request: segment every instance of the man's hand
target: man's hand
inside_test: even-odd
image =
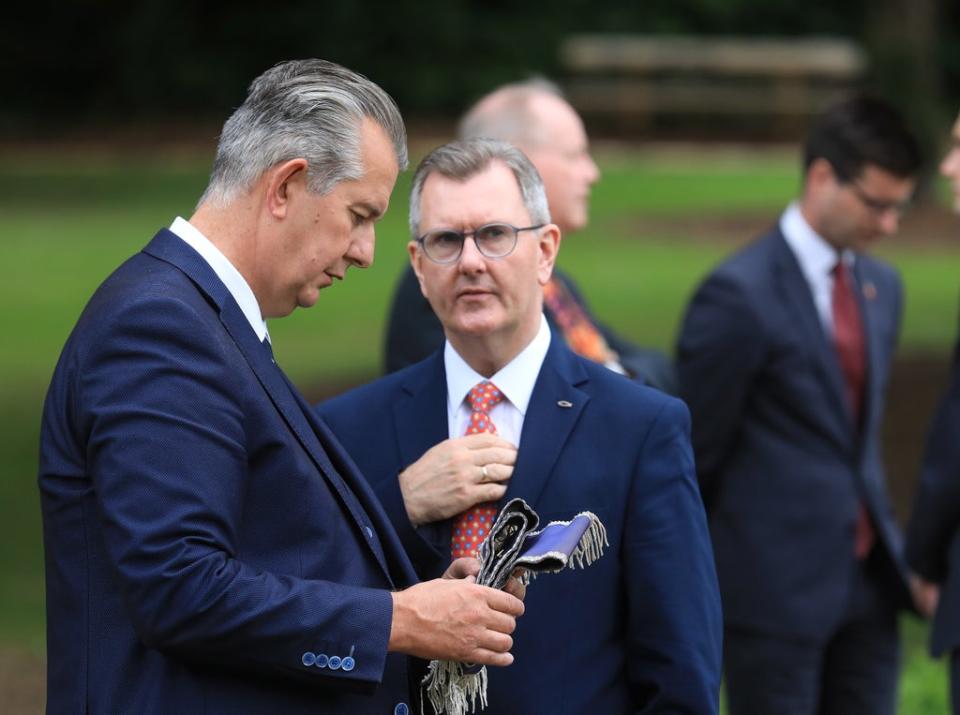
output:
[[[409,519],[414,526],[445,519],[465,511],[476,504],[499,500],[505,494],[507,483],[512,475],[517,453],[517,447],[496,435],[483,433],[445,440],[432,448],[399,475],[400,486]]]
[[[938,584],[928,581],[915,574],[911,574],[909,581],[910,589],[914,604],[919,613],[926,618],[932,618],[936,611],[939,599],[940,589]]]
[[[450,660],[496,666],[508,666],[514,661],[509,651],[513,643],[510,634],[515,630],[516,620],[524,611],[523,602],[508,593],[472,583],[472,579],[443,578],[425,582],[393,594],[393,618],[388,646],[389,651],[400,652],[426,659]]]
[[[474,557],[463,557],[453,561],[441,577],[445,579],[466,579],[473,584],[480,569],[480,562]],[[522,580],[525,569],[517,568],[508,579],[502,590],[514,596],[522,601],[525,597],[526,587]]]

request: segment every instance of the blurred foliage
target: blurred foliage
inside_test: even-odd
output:
[[[410,0],[323,3],[295,0],[271,5],[248,0],[193,2],[189,0],[61,0],[53,10],[45,3],[14,4],[5,10],[0,29],[0,67],[6,79],[5,100],[0,107],[0,130],[23,132],[75,124],[214,117],[222,121],[225,112],[241,101],[248,82],[270,64],[295,57],[322,56],[366,73],[387,89],[408,116],[456,116],[468,102],[498,83],[537,72],[563,79],[557,52],[559,42],[570,33],[595,32],[763,36],[840,35],[862,42],[874,60],[873,86],[884,94],[909,95],[909,86],[935,87],[937,105],[955,106],[960,95],[960,4],[946,0],[883,0],[879,2],[820,0],[792,3],[763,0],[649,0],[638,4],[613,0],[531,0],[520,4],[497,0]],[[921,5],[925,10],[916,32],[904,32],[904,18],[917,18]]]

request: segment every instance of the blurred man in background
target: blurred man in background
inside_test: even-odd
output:
[[[818,118],[805,144],[802,194],[769,233],[719,265],[698,288],[688,308],[678,342],[678,369],[682,394],[691,409],[697,469],[711,525],[725,617],[725,675],[731,715],[840,713],[844,715],[893,714],[899,665],[897,609],[912,603],[899,531],[891,513],[881,458],[880,434],[886,385],[897,339],[902,306],[901,282],[894,269],[866,254],[880,239],[894,234],[913,191],[920,161],[917,144],[893,108],[877,99],[854,98],[836,104]]]
[[[409,252],[417,279],[444,328],[446,339],[428,359],[320,405],[320,412],[378,493],[420,575],[440,574],[455,556],[469,553],[484,539],[502,501],[520,496],[546,520],[567,519],[586,509],[598,515],[606,528],[610,547],[587,571],[567,571],[537,580],[529,591],[526,614],[514,635],[515,665],[489,675],[489,710],[500,715],[551,713],[714,713],[718,706],[722,621],[711,547],[693,465],[687,410],[679,400],[632,382],[572,352],[542,315],[543,287],[549,282],[560,241],[559,229],[551,221],[540,177],[525,155],[504,141],[472,140],[443,145],[425,158],[415,174],[411,195]]]
[[[565,237],[584,228],[588,221],[588,206],[591,187],[599,178],[599,171],[589,153],[588,142],[582,121],[554,84],[538,79],[503,86],[479,100],[460,122],[459,135],[462,139],[485,137],[505,141],[521,149],[530,159],[542,177],[552,218]],[[599,322],[591,313],[582,295],[569,275],[555,269],[552,279],[544,287],[544,312],[554,332],[563,337],[575,352],[641,382],[670,393],[676,393],[676,381],[671,363],[661,352],[635,346]],[[421,292],[413,271],[408,267],[401,277],[391,305],[386,341],[386,368],[389,373],[422,360],[443,344],[443,329]]]
[[[931,427],[922,468],[921,477],[907,534],[906,552],[909,563],[932,589],[939,589],[939,601],[932,627],[930,647],[934,657],[950,652],[950,684],[953,712],[960,715],[960,342],[955,352],[950,386],[939,407]],[[951,182],[955,211],[960,212],[960,116],[952,129],[950,149],[940,164],[940,173]]]

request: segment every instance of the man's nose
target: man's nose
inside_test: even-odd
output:
[[[486,258],[479,250],[473,235],[468,238],[465,238],[460,256],[458,260],[458,266],[460,271],[466,273],[471,273],[486,269]]]
[[[885,235],[892,235],[898,232],[901,215],[897,209],[891,208],[883,212],[879,218],[879,224],[882,231]]]
[[[346,257],[352,264],[362,268],[368,268],[373,264],[375,251],[375,232],[372,225],[369,230],[352,242]]]

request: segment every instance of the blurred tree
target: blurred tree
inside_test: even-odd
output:
[[[239,103],[249,80],[268,65],[292,57],[319,56],[338,61],[369,75],[391,92],[407,115],[456,116],[469,101],[496,84],[535,73],[559,76],[557,45],[571,32],[638,32],[642,33],[794,36],[817,34],[845,35],[863,42],[877,60],[874,82],[887,94],[924,98],[931,107],[939,107],[943,91],[954,105],[960,97],[960,9],[950,0],[810,1],[803,3],[772,3],[767,0],[648,0],[639,4],[614,0],[530,0],[521,4],[500,0],[382,0],[322,3],[311,0],[294,0],[270,5],[250,0],[192,2],[188,0],[62,0],[57,3],[19,3],[5,9],[0,29],[0,67],[7,91],[0,107],[0,130],[39,131],[62,130],[65,125],[170,119],[222,119],[224,112]]]

